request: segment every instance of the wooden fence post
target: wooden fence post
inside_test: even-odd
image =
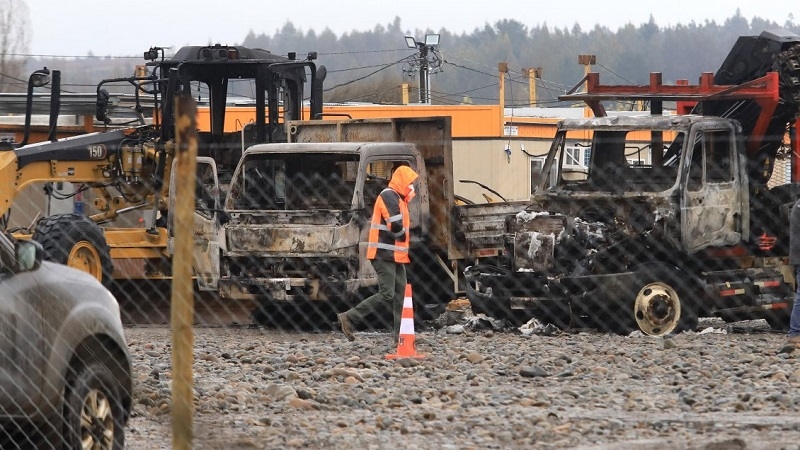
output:
[[[193,346],[194,342],[193,327],[194,315],[192,266],[196,165],[198,149],[198,138],[196,128],[196,104],[190,96],[182,93],[175,96],[175,117],[177,162],[174,175],[176,199],[173,214],[173,226],[176,231],[174,239],[174,252],[172,262],[172,287],[171,314],[173,379],[172,385],[173,449],[191,450],[193,441]]]

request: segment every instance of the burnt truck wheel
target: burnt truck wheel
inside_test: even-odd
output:
[[[513,296],[525,294],[526,290],[525,281],[521,281],[511,272],[506,269],[490,265],[478,265],[469,267],[464,271],[465,287],[466,296],[470,303],[473,315],[482,314],[495,319],[506,321],[509,325],[516,326],[522,325],[534,317],[547,323],[553,323],[560,326],[564,321],[553,317],[554,310],[549,308],[531,309],[512,309],[510,300]]]
[[[629,323],[645,334],[655,336],[662,336],[670,333],[691,330],[697,327],[697,316],[689,302],[687,291],[684,286],[687,280],[682,280],[670,271],[658,270],[644,270],[639,278],[639,289],[635,291],[630,311],[631,315]]]
[[[504,269],[489,265],[470,266],[464,271],[466,296],[470,303],[473,315],[484,314],[489,317],[500,319],[506,319],[512,316],[509,300],[500,294],[503,283],[511,277],[511,273]]]
[[[72,267],[90,274],[108,288],[112,283],[113,263],[110,254],[110,250],[102,230],[98,225],[83,215],[75,214],[61,214],[48,217],[39,221],[32,238],[42,244],[45,259]]]

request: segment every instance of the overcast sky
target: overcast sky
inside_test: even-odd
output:
[[[576,1],[530,0],[306,0],[282,2],[275,0],[193,0],[77,0],[26,0],[29,7],[32,30],[30,53],[36,55],[85,56],[90,52],[98,56],[137,56],[153,45],[163,46],[204,45],[210,42],[233,45],[241,43],[249,31],[272,35],[288,21],[303,31],[329,29],[338,35],[349,32],[371,30],[378,24],[385,26],[400,16],[402,28],[407,31],[444,29],[459,34],[504,19],[515,19],[530,27],[545,23],[550,27],[571,28],[576,22],[586,31],[598,24],[614,30],[628,23],[639,25],[648,21],[651,13],[659,26],[705,22],[710,19],[721,23],[739,8],[743,17],[749,20],[756,16],[783,24],[790,16],[796,24],[800,17],[791,17],[792,11],[800,13],[797,0],[679,0],[665,1],[631,0]]]

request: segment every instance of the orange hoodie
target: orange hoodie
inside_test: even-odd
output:
[[[414,170],[407,166],[401,166],[395,170],[389,183],[388,187],[395,191],[403,197],[406,202],[410,202],[415,195],[413,184],[419,176]]]

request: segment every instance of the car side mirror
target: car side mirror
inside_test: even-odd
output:
[[[19,240],[15,242],[15,253],[18,272],[33,271],[39,268],[41,264],[43,256],[43,248],[39,242],[31,240]]]

